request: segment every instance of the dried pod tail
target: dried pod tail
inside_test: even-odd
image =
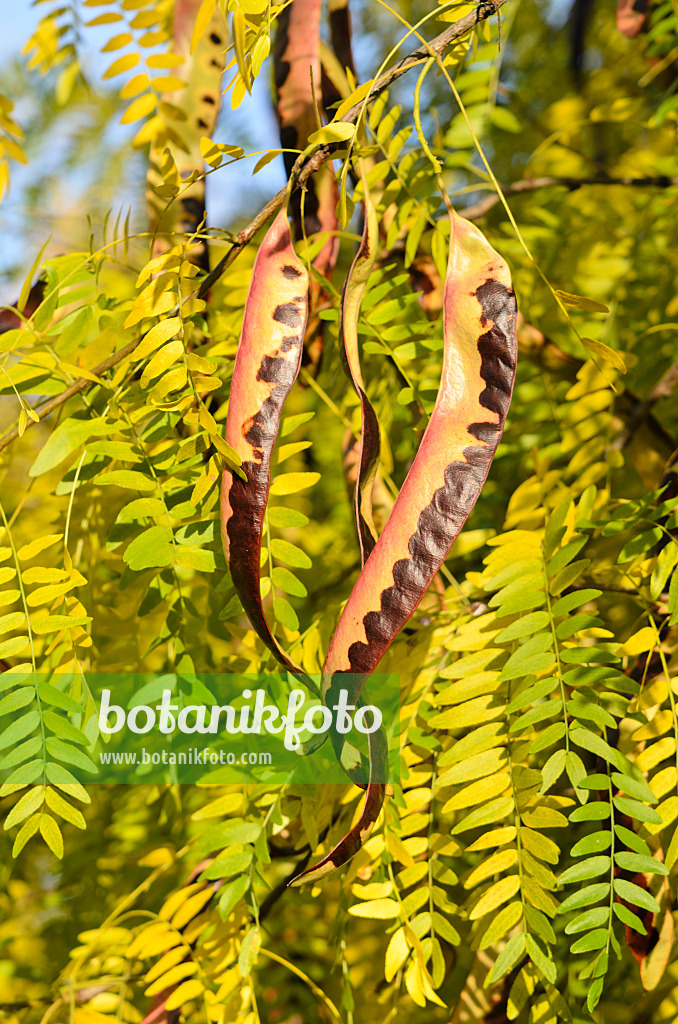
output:
[[[222,480],[221,503],[222,539],[233,583],[253,627],[281,665],[298,674],[297,669],[282,651],[270,631],[264,612],[260,592],[260,557],[264,518],[269,494],[271,453],[277,437],[283,405],[298,375],[308,310],[308,273],[293,249],[286,213],[283,209],[278,215],[261,244],[254,264],[232,382],[225,438],[241,457],[246,481],[225,467]]]
[[[370,274],[375,262],[378,242],[378,222],[375,208],[365,186],[365,217],[362,241],[346,280],[341,303],[339,331],[345,367],[360,400],[361,422],[354,504],[361,554],[361,561],[363,565],[374,547],[377,537],[372,514],[372,494],[379,460],[380,448],[379,426],[375,412],[366,394],[360,365],[358,335],[360,308]]]
[[[415,610],[465,522],[482,489],[503,430],[513,388],[517,353],[516,304],[508,267],[475,226],[452,211],[449,259],[444,294],[444,357],[437,400],[420,447],[382,533],[355,584],[330,643],[323,669],[323,699],[330,706],[341,688],[350,688],[350,703],[357,703],[364,679],[376,669],[392,641]],[[343,840],[333,852],[299,879],[306,881],[337,867],[355,852],[355,843]],[[361,818],[363,839],[369,830],[366,815],[374,821],[384,794],[370,784]]]

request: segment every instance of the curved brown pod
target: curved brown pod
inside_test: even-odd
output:
[[[451,212],[450,250],[444,293],[444,357],[437,400],[422,442],[387,522],[350,595],[330,643],[323,668],[323,699],[330,707],[342,687],[350,691],[350,703],[357,703],[366,678],[374,672],[392,641],[415,610],[470,513],[482,489],[503,430],[514,383],[517,349],[516,322],[517,307],[508,267],[475,225]],[[344,863],[356,852],[373,824],[383,802],[384,788],[370,784],[360,821],[328,855],[294,882],[312,881]]]
[[[361,427],[357,456],[357,473],[354,492],[354,508],[361,552],[362,566],[374,547],[377,537],[372,514],[372,494],[380,453],[379,426],[375,412],[366,394],[360,365],[358,335],[358,327],[361,303],[376,258],[378,241],[378,221],[376,211],[365,188],[365,215],[362,241],[345,282],[340,310],[339,333],[346,370],[360,399]]]
[[[335,673],[371,674],[401,628],[412,615],[470,513],[480,493],[500,439],[511,398],[516,364],[516,303],[508,268],[475,225],[452,213],[450,251],[444,298],[444,357],[437,400],[422,442],[383,532],[354,587],[331,641],[323,670],[325,691],[331,687]]]
[[[298,375],[308,311],[308,272],[293,248],[286,211],[281,210],[266,235],[255,259],[232,381],[225,438],[241,457],[246,481],[225,466],[222,479],[221,502],[221,528],[225,553],[235,588],[253,627],[281,665],[298,674],[298,669],[282,651],[270,631],[264,612],[260,592],[260,560],[263,526],[270,485],[271,453],[277,437],[283,405]]]

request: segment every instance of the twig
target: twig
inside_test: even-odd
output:
[[[581,187],[598,185],[605,186],[615,185],[629,187],[652,187],[665,188],[678,185],[678,177],[662,176],[638,177],[600,177],[592,176],[579,178],[573,177],[545,177],[524,179],[502,188],[503,194],[507,196],[530,192],[543,188],[561,186],[573,191]],[[500,198],[495,192],[484,199],[462,211],[464,218],[471,220],[479,219],[498,203]]]
[[[416,65],[430,58],[431,53],[441,55],[450,44],[470,31],[481,21],[495,14],[507,0],[481,0],[475,11],[456,22],[426,45],[415,49],[375,82],[370,93],[370,103],[374,100],[396,80]],[[258,231],[282,206],[288,188],[284,187],[277,194],[239,235],[237,240],[222,259],[200,285],[199,296],[203,297]],[[319,147],[303,165],[294,168],[295,187],[302,187],[309,177],[323,165],[342,144],[334,143]],[[356,123],[365,108],[364,102],[359,102],[349,109],[340,120],[347,123]]]
[[[615,441],[612,447],[621,451],[626,447],[636,430],[643,421],[648,418],[653,405],[660,400],[670,397],[673,389],[678,379],[678,363],[674,363],[664,374],[659,381],[647,396],[639,401],[627,423],[624,430]]]
[[[96,383],[89,378],[80,378],[55,397],[44,402],[34,408],[40,421],[72,397]],[[115,366],[134,350],[141,341],[141,337],[135,339],[120,350],[101,362],[91,371],[94,376],[99,376]],[[0,452],[19,436],[17,426],[0,440]],[[36,424],[33,420],[29,419],[26,425],[26,429]]]
[[[497,13],[499,8],[508,0],[481,0],[476,9],[438,35],[428,44],[415,49],[375,82],[369,97],[370,103],[412,67],[430,57],[431,53],[442,54],[449,44],[468,33],[480,22]],[[280,190],[239,234],[236,240],[216,266],[202,281],[198,290],[198,297],[203,298],[215,283],[260,230],[277,212],[282,206],[287,190],[286,186]],[[299,160],[293,171],[293,188],[302,187],[309,177],[327,161],[340,144],[335,143],[319,147],[303,165]],[[35,407],[39,422],[73,396],[90,387],[93,382],[87,378],[80,378],[57,396]],[[96,366],[92,371],[95,376],[99,376],[119,363],[136,348],[142,339],[140,336]],[[340,120],[355,124],[365,108],[364,101],[354,105]],[[0,440],[0,451],[9,446],[19,435],[18,428],[14,428]],[[30,418],[24,429],[32,427],[35,422]]]

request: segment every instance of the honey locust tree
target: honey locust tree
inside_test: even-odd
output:
[[[21,55],[3,69],[0,103],[0,212],[4,307],[0,312],[0,799],[0,1018],[10,1024],[361,1022],[674,1022],[678,976],[673,911],[678,850],[676,437],[678,13],[674,2],[539,4],[531,0],[418,3],[227,0],[45,0]],[[313,682],[357,645],[368,649],[364,665],[399,676],[398,772],[387,789],[365,795],[355,784],[203,784],[85,785],[98,728],[91,676],[145,672],[171,681],[178,701],[194,703],[203,677],[290,669]],[[385,539],[406,522],[423,543],[389,564]],[[342,633],[344,602],[369,609],[362,633]],[[444,513],[429,514],[435,481],[449,462]],[[298,887],[287,883],[321,860],[329,872]],[[483,304],[467,266],[492,284],[493,305]],[[219,528],[221,478],[229,514],[224,539]],[[490,362],[463,362],[461,338]],[[471,426],[475,449],[449,455]],[[267,396],[273,435],[256,419]]]

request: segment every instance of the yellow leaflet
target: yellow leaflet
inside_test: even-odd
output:
[[[181,963],[171,969],[161,977],[154,982],[145,990],[145,994],[149,996],[153,996],[167,988],[169,988],[189,977],[197,971],[198,967],[195,962],[190,961],[186,963]]]
[[[145,368],[142,374],[140,382],[142,389],[147,388],[151,380],[163,373],[184,354],[184,346],[182,340],[178,339],[168,343],[158,352],[154,356]]]
[[[202,889],[203,883],[199,882],[195,882],[171,894],[163,905],[159,913],[160,917],[166,920],[170,920],[185,901],[191,896]]]
[[[501,648],[494,649],[491,648],[476,652],[458,659],[451,665],[439,672],[440,677],[446,679],[461,679],[468,675],[472,675],[485,669],[498,657],[505,652]]]
[[[38,827],[43,838],[50,849],[58,859],[62,859],[64,850],[62,833],[56,821],[51,815],[41,814],[39,816]]]
[[[369,93],[373,85],[374,80],[370,79],[362,84],[349,95],[341,104],[334,115],[335,121],[340,121],[348,112],[352,107],[363,100]]]
[[[470,920],[476,920],[489,913],[513,897],[520,890],[520,879],[518,875],[511,875],[500,880],[484,893],[472,909],[469,915]]]
[[[445,814],[481,803],[502,793],[510,787],[510,777],[507,771],[472,783],[456,794],[443,805],[442,812]]]
[[[664,801],[655,808],[661,819],[661,823],[646,823],[644,827],[650,835],[656,835],[673,823],[678,817],[678,796],[673,795]]]
[[[377,900],[389,896],[393,890],[393,882],[388,882],[380,883],[376,882],[365,885],[355,884],[351,887],[351,891],[357,898],[365,900]]]
[[[23,794],[23,795],[11,810],[5,819],[3,827],[7,830],[22,822],[37,810],[43,804],[44,786],[35,786]]]
[[[133,53],[122,56],[114,61],[103,74],[103,79],[109,79],[117,76],[130,70],[138,64],[140,59],[138,53]]]
[[[435,697],[435,705],[444,705],[459,704],[468,699],[504,689],[503,685],[496,685],[500,673],[496,671],[479,672],[448,687],[438,692]]]
[[[661,736],[673,728],[674,724],[673,712],[667,709],[658,712],[650,721],[635,732],[632,738],[636,742]]]
[[[531,828],[537,829],[563,827],[568,826],[568,820],[564,815],[554,809],[542,805],[524,812],[521,816],[524,824]]]
[[[643,772],[649,771],[666,758],[671,756],[675,753],[676,747],[676,742],[674,737],[666,737],[652,744],[639,754],[636,759],[636,766]]]
[[[166,951],[180,941],[180,936],[174,932],[169,930],[168,925],[164,922],[158,922],[142,930],[130,945],[127,951],[127,958],[132,959],[137,957],[150,958]]]
[[[191,54],[193,53],[205,32],[216,6],[216,0],[203,0],[197,14],[193,30],[190,47]]]
[[[405,927],[401,926],[392,936],[386,951],[385,960],[385,979],[388,983],[391,981],[406,961],[409,954],[409,947],[405,933]]]
[[[522,865],[525,872],[531,876],[542,886],[546,889],[552,889],[556,887],[556,880],[553,873],[528,852],[524,850],[521,855]]]
[[[653,650],[657,641],[657,635],[655,630],[648,626],[642,628],[634,634],[619,648],[618,653],[621,655],[625,655],[634,657],[641,653]]]
[[[131,99],[143,92],[150,87],[150,79],[148,75],[144,73],[135,76],[121,88],[120,93],[121,99]]]
[[[385,920],[398,917],[400,911],[398,903],[395,900],[385,899],[378,899],[354,906],[349,908],[349,913],[353,916],[364,918]]]
[[[473,843],[465,849],[469,852],[473,852],[497,846],[502,846],[514,839],[517,831],[515,826],[507,826],[503,828],[493,830],[482,835]]]
[[[16,858],[28,841],[38,830],[40,815],[36,814],[27,820],[17,834],[12,850],[12,857]]]
[[[75,581],[69,580],[60,584],[52,584],[38,588],[28,595],[26,603],[30,607],[37,607],[44,604],[48,604],[56,598],[61,596],[80,584]]]
[[[487,859],[483,861],[473,870],[464,883],[464,888],[469,889],[473,888],[493,875],[501,873],[507,870],[515,864],[518,860],[518,856],[517,849],[513,848],[511,849],[499,851]]]
[[[505,749],[496,747],[478,753],[460,762],[439,777],[439,786],[445,786],[467,782],[493,774],[501,768],[507,760],[507,754]]]
[[[184,1003],[201,996],[204,990],[204,985],[199,981],[194,979],[179,986],[168,998],[165,1007],[167,1012],[182,1007]]]
[[[251,77],[249,68],[246,62],[246,54],[247,46],[246,41],[247,27],[244,13],[241,8],[237,7],[233,10],[232,21],[232,33],[233,43],[237,64],[241,78],[248,92],[251,92]]]
[[[70,804],[55,790],[48,787],[45,794],[47,805],[64,819],[82,830],[86,829],[86,823],[84,817],[81,812]]]
[[[520,921],[523,911],[522,903],[517,901],[506,905],[494,919],[493,919],[488,928],[484,933],[479,945],[479,949],[485,949],[499,941],[502,938]]]
[[[393,858],[407,867],[412,867],[416,864],[411,853],[401,839],[391,832],[388,832],[386,836],[386,848]]]
[[[130,105],[120,120],[120,124],[131,124],[151,114],[156,109],[156,97],[151,93],[147,93],[138,97]]]
[[[186,901],[176,912],[172,918],[172,924],[174,928],[181,929],[193,919],[205,906],[211,899],[213,895],[213,889],[209,886],[189,897]]]
[[[650,782],[650,787],[659,800],[670,791],[676,788],[678,781],[678,770],[673,766],[664,769],[655,775]]]
[[[243,796],[239,793],[231,793],[209,803],[195,812],[192,816],[192,820],[202,820],[225,816],[231,814],[240,808],[243,802]]]
[[[36,555],[59,541],[63,538],[63,534],[48,535],[38,538],[23,546],[17,552],[18,558],[23,561],[31,559]]]
[[[122,33],[111,38],[101,49],[101,53],[112,52],[122,48],[132,42],[134,37],[129,33]]]
[[[560,850],[555,842],[541,834],[523,826],[520,827],[520,835],[522,846],[536,857],[549,863],[557,864],[560,857]]]
[[[523,890],[526,898],[530,904],[550,917],[554,917],[559,908],[558,902],[549,894],[531,877],[526,875],[523,880]]]
[[[459,729],[466,728],[491,721],[505,714],[505,703],[497,700],[494,693],[468,701],[461,705],[443,712],[432,719],[430,724],[435,728],[448,729]]]
[[[559,290],[556,290],[556,294],[565,305],[575,308],[578,308],[590,312],[598,312],[609,313],[609,308],[604,304],[585,297]]]

